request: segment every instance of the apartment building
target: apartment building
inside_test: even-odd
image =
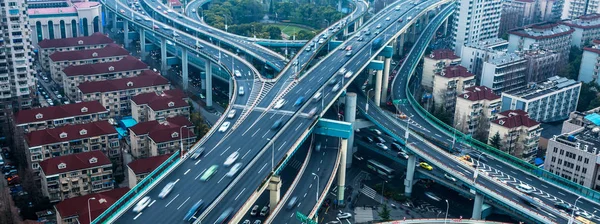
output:
[[[526,61],[525,81],[526,83],[539,82],[546,80],[548,78],[556,75],[559,69],[558,64],[559,66],[560,55],[553,51],[540,49],[534,49],[530,50],[525,50],[519,53],[519,56],[523,57]]]
[[[536,16],[537,20],[534,22],[549,21],[559,21],[562,13],[562,1],[564,0],[536,0],[536,3],[538,11],[537,10]]]
[[[131,115],[130,99],[138,94],[162,92],[170,89],[170,85],[168,80],[154,71],[149,70],[145,70],[138,76],[133,77],[81,83],[78,87],[78,95],[77,100],[86,101],[99,101],[106,109],[110,111],[109,115],[110,117]]]
[[[514,90],[522,86],[526,85],[526,77],[527,61],[520,56],[514,53],[495,52],[490,54],[488,60],[483,62],[480,85],[490,87],[495,94],[499,95],[501,92]]]
[[[40,173],[42,190],[42,194],[49,198],[50,202],[55,202],[70,198],[111,190],[114,188],[113,182],[113,168],[110,159],[100,151],[90,151],[51,158],[40,162]]]
[[[433,90],[433,98],[436,108],[442,107],[449,111],[454,112],[455,110],[454,105],[455,107],[456,99],[457,95],[463,93],[465,89],[475,85],[475,79],[473,74],[467,71],[465,67],[458,65],[451,65],[446,67],[440,72],[436,73],[433,81],[434,85]]]
[[[585,15],[599,13],[600,11],[600,0],[562,0],[562,10],[560,18],[561,20],[574,19]]]
[[[473,86],[465,89],[464,93],[460,94],[456,99],[456,103],[454,117],[454,126],[462,132],[465,133],[472,134],[482,125],[487,125],[488,122],[497,118],[497,113],[500,112],[500,96],[496,95],[490,88],[483,86]]]
[[[494,135],[499,134],[501,140],[500,143],[500,150],[504,151],[523,160],[531,163],[535,159],[538,149],[539,140],[542,128],[541,128],[539,123],[528,117],[528,115],[525,111],[519,110],[509,110],[498,113],[498,118],[491,121],[489,131],[488,144],[490,144],[490,140]]]
[[[166,154],[162,155],[159,155],[146,158],[137,159],[127,164],[127,169],[128,171],[127,176],[128,180],[129,188],[133,188],[137,183],[143,179],[152,172],[172,155],[170,154]]]
[[[590,14],[588,15],[583,15],[575,19],[567,20],[561,22],[561,23],[570,27],[573,29],[571,46],[582,48],[587,45],[590,45],[593,40],[600,38],[600,14]]]
[[[434,86],[434,78],[436,73],[440,73],[444,67],[460,63],[460,57],[456,56],[452,50],[448,49],[436,49],[438,50],[433,50],[430,54],[424,57],[422,77],[421,82],[421,86],[427,90],[432,91]]]
[[[489,58],[493,58],[497,52],[505,51],[508,46],[508,42],[505,40],[497,38],[485,40],[469,43],[464,46],[462,50],[461,59],[461,65],[474,74],[478,84],[480,81],[483,68],[483,63],[487,61]]]
[[[594,82],[600,85],[600,80],[598,76],[600,72],[600,48],[597,44],[595,46],[583,48],[582,60],[581,61],[580,70],[578,76],[578,81],[587,83]],[[593,43],[597,42],[600,43],[600,40],[594,40]]]
[[[507,92],[502,92],[502,111],[511,110],[522,110],[527,112],[530,118],[539,122],[551,122],[561,120],[568,118],[570,113],[575,111],[581,89],[581,83],[573,80],[562,77],[555,76],[549,78],[547,81],[538,83],[530,84],[522,88]]]
[[[554,51],[560,55],[560,64],[564,66],[568,60],[570,49],[572,42],[572,33],[576,30],[566,25],[558,23],[543,22],[541,23],[530,25],[509,31],[509,39],[508,52],[522,51],[532,49],[541,49]]]
[[[83,152],[96,151],[100,151],[104,153],[110,158],[119,163],[121,159],[119,137],[115,128],[105,120],[95,122],[78,124],[70,124],[59,127],[29,132],[25,136],[25,147],[29,165],[35,172],[39,172],[40,163],[51,158],[64,156]]]
[[[561,134],[568,133],[575,131],[583,127],[590,125],[600,125],[600,111],[600,106],[595,108],[584,112],[575,111],[570,114],[569,119],[565,120],[562,125]]]
[[[501,37],[505,34],[510,30],[527,25],[534,23],[536,19],[535,17],[537,8],[535,0],[507,0],[502,2],[502,9],[499,29],[499,33],[498,37]]]
[[[140,74],[144,71],[148,70],[148,66],[143,62],[136,58],[128,55],[119,60],[111,62],[91,64],[73,65],[66,67],[57,74],[62,77],[63,86],[65,95],[71,99],[75,100],[79,97],[78,86],[84,82],[91,82],[100,81],[130,77],[134,77]]]
[[[56,211],[56,218],[59,224],[89,224],[89,218],[93,220],[106,210],[111,206],[130,190],[129,188],[115,188],[115,189],[103,192],[89,194],[81,196],[66,199],[53,206]]]
[[[46,71],[50,71],[50,55],[56,52],[64,52],[104,48],[107,44],[114,43],[114,41],[106,35],[98,32],[99,33],[94,33],[89,36],[74,37],[57,39],[45,39],[38,42],[39,50],[38,54],[41,67]]]
[[[88,102],[83,102],[50,107],[44,107],[18,111],[15,115],[15,126],[26,133],[34,131],[41,130],[63,126],[69,124],[78,124],[94,122],[108,119],[108,110],[103,107],[98,101],[92,101]]]
[[[184,150],[186,149],[195,143],[196,137],[193,131],[193,124],[189,121],[187,117],[180,116],[166,118],[164,121],[153,120],[139,123],[129,129],[131,153],[134,158],[144,158],[167,154],[171,154],[180,149],[180,141],[183,141],[184,146]]]
[[[140,122],[156,120],[163,120],[169,117],[182,116],[189,117],[190,113],[190,106],[188,102],[188,99],[184,92],[178,89],[173,89],[160,92],[156,92],[140,94],[131,98],[131,106],[132,116],[136,121]]]
[[[50,60],[50,71],[52,79],[58,84],[62,86],[63,85],[62,78],[60,71],[67,67],[71,65],[75,65],[92,64],[109,62],[121,60],[123,58],[129,55],[128,51],[117,44],[111,43],[102,48],[96,49],[91,49],[74,51],[64,52],[54,52],[49,56]]]
[[[498,37],[498,34],[502,9],[502,1],[500,0],[472,1],[468,0],[457,1],[457,7],[452,24],[452,32],[454,49],[455,55],[461,55],[462,47],[466,44],[492,38]]]

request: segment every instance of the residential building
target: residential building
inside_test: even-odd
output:
[[[523,57],[526,61],[526,65],[525,78],[526,83],[539,82],[546,80],[550,77],[555,76],[559,68],[558,66],[560,58],[560,55],[553,51],[540,49],[533,49],[531,50],[526,50],[519,52],[519,56]]]
[[[526,85],[526,69],[527,61],[520,56],[514,53],[498,52],[491,53],[487,61],[484,61],[482,67],[481,80],[480,85],[490,87],[492,91],[498,95],[502,92],[516,89],[522,86]]]
[[[535,22],[535,16],[537,8],[535,0],[507,0],[502,2],[502,9],[499,30],[499,37],[501,37],[509,31],[509,30],[531,24]]]
[[[559,21],[562,13],[562,1],[565,1],[563,0],[537,0],[536,5],[537,3],[537,9],[536,16],[537,20],[534,22],[549,21]]]
[[[189,117],[190,113],[190,106],[188,102],[188,99],[184,92],[178,89],[173,89],[160,92],[156,92],[140,94],[131,98],[131,106],[132,116],[136,121],[140,122],[156,120],[163,120],[168,117],[181,116]]]
[[[596,190],[600,190],[600,172],[598,172],[599,165],[598,161],[600,144],[600,128],[597,123],[583,127],[571,132],[563,134],[559,136],[555,136],[548,141],[548,148],[546,152],[546,157],[544,165],[544,169],[573,182]]]
[[[547,81],[529,85],[509,92],[502,92],[502,111],[511,110],[522,110],[527,112],[530,118],[540,122],[551,122],[561,120],[568,118],[570,113],[575,111],[579,97],[581,86],[580,82],[562,77],[555,76],[549,78]]]
[[[102,6],[100,2],[92,1],[58,0],[60,1],[44,0],[40,1],[28,1],[28,7],[27,11],[30,20],[29,23],[33,32],[33,44],[37,44],[44,39],[61,39],[82,36],[86,36],[98,32],[103,33],[102,14]]]
[[[15,124],[17,128],[20,128],[23,132],[28,133],[34,131],[60,127],[69,124],[78,124],[94,122],[108,119],[108,110],[103,107],[98,101],[91,101],[89,102],[83,102],[71,104],[67,104],[58,106],[46,107],[18,111],[15,115]]]
[[[196,137],[193,131],[193,124],[189,121],[187,117],[179,116],[166,118],[164,121],[153,120],[139,123],[129,129],[131,153],[134,158],[145,158],[160,155],[171,154],[180,149],[180,141],[183,141],[185,148],[186,149],[195,143]]]
[[[103,48],[82,50],[65,52],[55,52],[50,55],[50,71],[53,81],[62,86],[62,77],[59,72],[65,68],[71,65],[94,64],[98,63],[102,63],[121,60],[123,58],[129,55],[129,51],[116,44],[112,43],[107,45]]]
[[[107,120],[96,121],[96,122],[68,125],[54,128],[35,131],[31,131],[25,135],[25,147],[29,165],[35,173],[39,172],[40,163],[53,158],[84,152],[95,151],[101,151],[116,162],[120,162],[121,158],[119,138],[116,130]]]
[[[565,120],[562,125],[561,134],[568,133],[575,131],[583,127],[591,125],[600,125],[600,111],[600,107],[599,107],[583,112],[575,111],[570,114],[569,119]]]
[[[600,72],[600,47],[596,46],[588,47],[583,48],[583,51],[578,80],[579,81],[587,83],[594,82],[600,85],[600,80],[598,76]],[[596,40],[592,42],[599,42],[600,44],[600,40]]]
[[[181,13],[183,9],[182,8],[182,3],[178,0],[168,0],[168,6],[175,11]]]
[[[524,160],[531,163],[535,159],[538,149],[539,140],[542,128],[541,128],[539,123],[528,117],[528,115],[525,111],[519,110],[510,110],[498,113],[498,118],[491,121],[488,138],[488,144],[490,144],[493,137],[498,133],[500,137],[500,147],[499,149]]]
[[[522,51],[532,49],[541,49],[554,51],[560,55],[560,65],[564,65],[568,61],[570,49],[572,41],[572,33],[576,30],[566,25],[558,23],[542,22],[544,23],[539,23],[530,25],[509,31],[509,41],[508,50],[509,52]]]
[[[115,188],[115,189],[103,192],[95,193],[66,199],[53,206],[56,211],[56,219],[61,224],[89,224],[90,217],[93,220],[111,206],[130,190],[129,188]]]
[[[562,5],[561,20],[574,19],[584,15],[592,14],[600,12],[600,0],[563,0]]]
[[[50,202],[55,202],[70,198],[111,190],[114,188],[112,165],[110,159],[100,151],[90,151],[51,158],[40,162],[41,191],[43,195],[49,198]]]
[[[2,1],[3,6],[0,9],[0,17],[2,24],[0,27],[0,141],[7,143],[21,140],[11,138],[15,130],[11,130],[12,124],[11,118],[14,111],[30,109],[34,106],[35,98],[35,88],[36,82],[34,76],[34,71],[32,63],[33,59],[33,50],[30,39],[31,35],[31,31],[28,25],[29,18],[26,12],[27,8],[27,2],[23,0],[15,0],[13,1]]]
[[[456,55],[461,55],[462,49],[465,44],[498,37],[502,5],[502,1],[500,0],[472,1],[468,0],[457,1],[457,7],[452,24],[452,30],[454,50]]]
[[[495,39],[491,39],[470,43],[465,45],[462,50],[461,61],[461,65],[474,74],[478,84],[480,81],[483,68],[483,63],[487,61],[489,58],[494,56],[498,52],[505,51],[508,46],[508,41],[498,38],[493,38]]]
[[[170,89],[170,85],[168,80],[154,71],[148,70],[144,70],[139,76],[124,78],[99,81],[85,82],[78,85],[78,93],[77,100],[88,101],[99,101],[106,109],[110,111],[109,117],[130,115],[131,113],[130,99],[138,94],[162,92]]]
[[[421,86],[426,89],[430,91],[433,89],[434,84],[434,80],[435,74],[441,72],[443,68],[447,66],[452,64],[456,64],[460,63],[460,57],[456,56],[452,50],[448,49],[439,49],[433,50],[430,54],[424,57],[422,77],[421,80]]]
[[[102,63],[90,64],[72,65],[65,68],[57,74],[62,77],[63,86],[65,95],[71,99],[76,100],[79,94],[77,91],[80,83],[87,82],[101,81],[129,77],[134,77],[142,73],[143,71],[148,70],[148,66],[143,62],[136,58],[128,55],[121,59],[116,61]]]
[[[496,119],[498,111],[500,113],[500,97],[493,92],[490,88],[483,86],[473,86],[465,89],[464,93],[460,94],[456,99],[456,103],[454,117],[454,126],[462,132],[464,133],[473,134],[484,125],[488,125],[488,121]],[[487,134],[487,127],[485,131]]]
[[[163,155],[159,155],[145,158],[137,159],[127,164],[128,171],[127,176],[128,180],[129,188],[133,188],[137,183],[143,179],[152,172],[173,154],[165,154]]]
[[[465,89],[475,85],[474,75],[467,71],[465,67],[458,65],[451,65],[446,67],[440,72],[436,73],[433,81],[434,85],[433,92],[433,98],[436,108],[443,107],[447,111],[454,112],[455,108],[456,99],[457,95],[463,93]]]
[[[582,48],[591,44],[593,40],[600,38],[600,14],[591,14],[587,15],[583,15],[575,19],[567,20],[561,22],[575,30],[572,34],[572,40],[571,45],[578,48]]]
[[[55,39],[44,39],[37,43],[39,47],[39,53],[38,51],[40,65],[44,70],[49,71],[50,69],[50,55],[56,52],[74,51],[90,49],[95,49],[104,48],[107,44],[114,43],[114,41],[106,35],[98,32],[99,33],[94,33],[89,36],[71,37],[67,38]]]

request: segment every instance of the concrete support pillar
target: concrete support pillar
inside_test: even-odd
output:
[[[404,182],[405,188],[405,195],[408,197],[410,197],[412,192],[413,180],[415,168],[416,156],[411,154],[409,154],[409,157],[407,163],[407,168],[406,177]]]
[[[125,20],[123,21],[124,37],[124,45],[126,49],[128,49],[130,45],[129,32],[129,25],[127,20]]]
[[[281,179],[279,176],[272,176],[269,181],[267,189],[269,190],[270,198],[270,206],[271,208],[275,208],[279,202],[280,200],[280,189],[282,184]]]
[[[443,35],[446,35],[448,31],[448,20],[450,19],[446,19],[443,24]]]
[[[210,107],[211,109],[213,104],[212,97],[212,62],[208,60],[206,60],[205,65],[206,93],[206,107],[210,109]]]
[[[338,173],[338,202],[341,206],[345,204],[344,198],[345,198],[345,186],[346,164],[348,140],[349,139],[341,139],[340,155],[341,157],[340,163],[338,167],[339,168]]]
[[[350,123],[353,125],[355,121],[356,117],[357,98],[357,94],[353,92],[349,92],[346,94],[345,101],[345,114],[344,112],[345,117],[345,121]],[[354,139],[354,132],[353,130],[348,140],[348,145],[350,149],[349,152],[346,157],[346,165],[349,169],[350,168],[352,164],[352,157],[355,151],[354,152],[354,147],[353,143]],[[353,128],[354,130],[354,125]]]
[[[399,44],[398,49],[398,53],[396,53],[400,56],[403,56],[404,54],[404,48],[405,38],[406,32],[400,35],[400,38],[398,44]]]
[[[473,211],[471,219],[478,220],[482,219],[481,218],[482,210],[484,199],[484,195],[477,193],[476,192],[475,197]]]
[[[146,52],[145,47],[146,43],[145,30],[141,27],[139,27],[140,39],[140,58],[142,58],[142,61],[146,56]]]
[[[347,36],[348,34],[348,28],[345,28],[343,31],[343,36]]]
[[[233,93],[234,89],[234,80],[233,78],[229,78],[229,87],[228,96],[230,100],[232,98],[232,94],[235,94]]]
[[[382,82],[381,102],[385,104],[387,100],[387,96],[389,81],[389,77],[391,66],[391,58],[385,58],[384,61],[384,68]]]
[[[182,85],[184,90],[187,90],[188,88],[189,83],[188,78],[188,65],[189,67],[188,60],[188,51],[186,48],[182,48],[182,53],[181,57],[182,61]]]
[[[358,22],[358,26],[355,25],[355,31],[359,29],[358,28],[362,26],[363,22],[363,18],[365,17],[360,17],[362,18],[359,18]]]
[[[167,41],[165,38],[161,38],[160,46],[161,50],[161,66],[160,70],[163,74],[165,77],[167,74],[166,75],[167,71]]]
[[[374,103],[378,106],[380,105],[381,97],[382,83],[382,79],[383,71],[381,70],[376,70],[375,82],[374,97]]]

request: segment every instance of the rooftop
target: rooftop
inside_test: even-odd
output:
[[[510,111],[505,111],[499,114],[505,116],[500,118],[491,121],[491,122],[510,129],[513,128],[518,127],[522,127],[522,126],[530,128],[541,124],[530,118],[526,112],[521,110],[508,110]]]
[[[584,150],[588,152],[596,155],[600,154],[600,127],[593,125],[588,125],[570,133],[566,133],[562,135],[556,137],[555,140],[562,143],[570,145],[580,150]]]
[[[39,163],[40,167],[43,171],[45,176],[49,176],[84,169],[112,164],[109,159],[101,150],[95,151],[85,152],[61,156],[56,157],[45,160]]]
[[[595,28],[600,28],[600,14],[589,14],[581,16],[579,18],[571,20],[566,20],[562,22],[564,24],[571,27],[584,29]]]
[[[482,50],[499,50],[503,48],[507,48],[509,42],[505,40],[500,38],[491,38],[493,39],[489,39],[473,42],[472,42],[465,44],[465,46]]]
[[[433,50],[429,56],[428,54],[428,58],[434,59],[437,60],[450,59],[448,60],[460,59],[460,57],[455,55],[453,50],[447,49],[436,49],[438,50]]]
[[[596,54],[600,54],[600,46],[596,45],[595,46],[589,47],[584,47],[583,50],[586,51],[592,52]],[[593,42],[596,44],[600,44],[600,43],[597,43]]]
[[[156,131],[166,129],[175,128],[179,129],[182,126],[192,127],[194,125],[186,117],[182,116],[177,116],[175,117],[166,118],[166,121],[160,122],[156,120],[148,121],[139,123],[134,126],[130,128],[130,131],[137,135],[144,135],[148,134],[153,131]]]
[[[97,217],[109,207],[113,204],[129,191],[129,188],[118,188],[105,192],[89,194],[82,196],[71,198],[65,199],[54,206],[62,218],[78,216],[78,223],[83,224],[89,224],[88,201],[89,200],[89,207],[89,211],[91,211],[91,218],[94,219]],[[95,200],[90,200],[90,198],[95,198]]]
[[[507,92],[505,93],[507,94],[521,98],[529,100],[535,98],[557,91],[575,86],[580,86],[582,83],[571,79],[564,78],[566,77],[553,76],[547,79],[549,80],[543,82],[530,84],[526,86]]]
[[[108,121],[102,120],[100,121],[75,125],[69,124],[63,126],[54,128],[35,131],[26,134],[26,140],[29,147],[33,147],[57,143],[70,141],[104,135],[117,134],[116,130]]]
[[[129,55],[128,51],[120,46],[114,43],[109,43],[104,48],[73,51],[55,52],[50,55],[50,59],[54,62],[63,61],[77,61],[90,59],[97,58],[103,58]]]
[[[149,173],[159,166],[171,156],[171,154],[164,154],[166,155],[162,155],[145,158],[139,159],[133,161],[126,165],[136,174],[136,175]]]
[[[101,81],[87,82],[82,83],[77,87],[83,94],[105,92],[110,92],[131,89],[139,88],[162,85],[166,85],[170,83],[167,79],[155,72],[150,70],[144,70],[139,76]]]
[[[42,49],[51,48],[60,48],[71,47],[88,46],[106,44],[115,42],[110,38],[104,34],[97,32],[89,36],[85,36],[69,38],[59,39],[45,39],[37,43]]]
[[[514,53],[499,52],[495,52],[495,54],[486,62],[494,65],[499,66],[516,62],[524,60],[523,58],[518,55]]]
[[[457,97],[472,101],[487,100],[496,100],[500,98],[499,96],[493,93],[492,89],[489,88],[484,86],[471,86],[473,87],[466,88],[464,93],[461,94]]]
[[[78,65],[72,65],[62,69],[66,76],[80,76],[101,74],[110,73],[116,73],[126,71],[141,70],[148,69],[148,65],[133,56],[127,55],[127,56],[118,61],[109,62],[101,63],[88,64]]]
[[[530,25],[523,27],[514,29],[508,32],[511,34],[523,37],[535,39],[540,39],[551,38],[559,36],[568,35],[575,31],[567,25],[556,23],[548,22],[539,23]]]
[[[138,105],[147,104],[151,109],[155,111],[164,110],[170,108],[176,108],[189,106],[189,104],[183,99],[187,98],[185,94],[182,90],[176,89],[170,89],[172,90],[167,90],[160,93],[146,93],[137,95],[132,98],[132,101]]]
[[[449,65],[451,66],[446,66],[443,71],[444,72],[438,73],[435,74],[448,78],[452,78],[461,77],[465,78],[469,77],[473,77],[475,76],[471,73],[464,67],[460,65]]]
[[[31,123],[43,122],[57,119],[61,119],[80,116],[104,112],[108,112],[100,102],[96,101],[90,101],[88,102],[83,102],[71,104],[67,104],[58,106],[46,107],[18,111],[15,116],[16,124],[19,125]]]

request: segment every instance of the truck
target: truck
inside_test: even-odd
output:
[[[383,39],[380,37],[374,40],[372,45],[372,49],[375,50],[381,47],[383,43]]]

